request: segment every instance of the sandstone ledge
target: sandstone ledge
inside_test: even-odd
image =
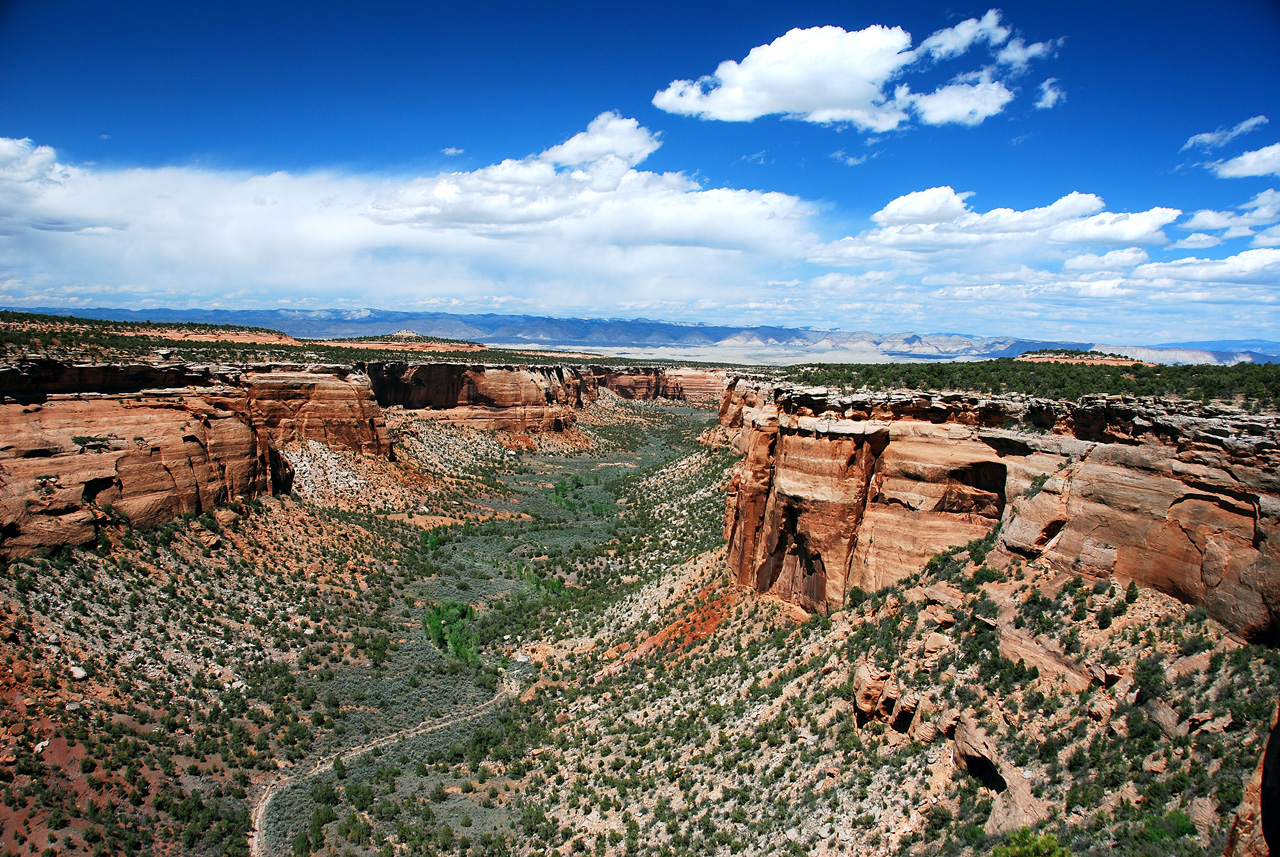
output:
[[[1275,415],[1252,415],[1228,408],[1127,397],[1091,397],[1074,404],[1031,398],[906,393],[838,395],[821,388],[780,387],[732,381],[721,403],[721,438],[745,456],[730,485],[726,519],[729,565],[740,583],[822,613],[838,610],[853,586],[872,591],[921,570],[930,556],[1002,526],[996,557],[1040,562],[1055,570],[1146,585],[1206,608],[1214,618],[1247,638],[1273,638],[1280,633],[1280,432]]]

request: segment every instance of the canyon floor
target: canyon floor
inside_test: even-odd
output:
[[[96,545],[48,549],[3,563],[0,596],[0,854],[390,855],[987,854],[1033,829],[1075,854],[1220,854],[1264,751],[1280,694],[1280,651],[1232,635],[1206,612],[1156,591],[994,551],[999,529],[941,552],[904,579],[872,593],[856,588],[827,616],[739,585],[725,557],[726,492],[740,456],[714,442],[720,415],[709,405],[624,399],[602,388],[564,432],[483,431],[394,405],[381,409],[392,458],[294,438],[278,451],[292,469],[291,493],[234,502],[143,528],[104,507]],[[84,443],[77,457],[106,454]]]

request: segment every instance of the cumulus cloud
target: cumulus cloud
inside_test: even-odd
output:
[[[1258,247],[1276,247],[1280,246],[1280,225],[1276,225],[1257,233],[1254,237],[1253,244]]]
[[[1134,247],[1114,250],[1100,256],[1092,253],[1082,254],[1066,259],[1063,264],[1063,270],[1083,271],[1120,271],[1149,261],[1149,254],[1141,248]]]
[[[1138,267],[1132,273],[1132,277],[1151,280],[1186,281],[1205,283],[1229,283],[1268,286],[1280,286],[1280,249],[1261,248],[1247,250],[1222,259],[1207,259],[1192,257],[1166,262],[1153,262]]]
[[[997,81],[984,74],[977,83],[959,82],[947,85],[927,94],[908,94],[903,87],[898,100],[910,103],[924,123],[931,125],[956,124],[973,126],[981,123],[990,117],[999,114],[1014,97],[1014,93],[1007,88],[1003,82]]]
[[[1197,147],[1207,149],[1220,148],[1237,137],[1268,123],[1268,118],[1264,115],[1257,115],[1241,122],[1229,129],[1221,127],[1214,131],[1196,134],[1189,138],[1182,148],[1184,150]]]
[[[697,79],[675,80],[653,97],[654,106],[672,113],[726,121],[750,121],[766,115],[783,115],[816,123],[846,123],[868,132],[885,132],[909,123],[913,114],[923,124],[977,124],[1001,112],[1016,94],[1000,75],[1018,74],[1033,59],[1050,55],[1053,44],[1010,39],[1010,29],[1001,23],[999,11],[990,10],[981,18],[972,18],[929,35],[913,50],[911,35],[901,28],[876,25],[852,32],[833,26],[791,30],[770,43],[753,48],[742,61],[724,60],[713,73]],[[915,92],[903,76],[927,71],[937,63],[962,57],[979,45],[985,45],[995,61],[963,73],[933,91]]]
[[[911,327],[1099,341],[1157,341],[1188,337],[1186,330],[1260,331],[1273,322],[1280,295],[1280,194],[1266,190],[1232,210],[1195,212],[1182,223],[1175,207],[1112,212],[1098,195],[1074,191],[1040,206],[979,208],[980,196],[949,186],[930,187],[884,201],[861,230],[835,241],[818,237],[825,226],[817,206],[789,194],[702,186],[686,173],[645,170],[644,161],[662,142],[633,119],[605,112],[581,132],[536,153],[483,166],[406,179],[323,171],[258,173],[189,167],[112,169],[60,163],[56,151],[28,140],[0,139],[0,300],[9,305],[250,306],[377,306],[579,314],[621,314],[835,326],[897,332]],[[1253,248],[1217,259],[1207,251],[1233,229],[1251,230]],[[1203,223],[1179,244],[1191,254],[1169,247],[1165,228]]]
[[[1227,178],[1265,176],[1280,176],[1280,142],[1258,150],[1248,151],[1230,160],[1215,162],[1209,166],[1217,176]]]
[[[968,19],[954,26],[937,31],[921,42],[920,51],[936,59],[947,59],[959,56],[967,52],[975,43],[984,42],[990,45],[1002,45],[1010,37],[1010,30],[1001,24],[999,11],[991,9],[980,19]]]
[[[456,147],[447,147],[440,149],[441,153],[447,156],[456,156],[464,153],[464,149]]]
[[[904,224],[923,224],[938,223],[957,220],[971,211],[965,201],[973,192],[956,193],[949,185],[910,193],[893,200],[872,216],[872,220],[881,225]]]
[[[1280,302],[1280,249],[1280,226],[1259,234],[1254,249],[1217,259],[1179,254],[1164,231],[1182,215],[1177,208],[1159,206],[1136,212],[1109,212],[1099,196],[1076,191],[1038,208],[976,210],[974,194],[943,186],[905,194],[887,203],[870,218],[875,227],[814,248],[809,261],[843,272],[813,279],[808,288],[825,289],[827,303],[860,314],[861,327],[900,330],[911,324],[933,330],[1034,330],[1041,337],[1101,341],[1149,342],[1182,338],[1212,330],[1225,336],[1274,324],[1274,309]],[[1273,197],[1263,192],[1231,215],[1265,219]],[[1220,240],[1204,231],[1184,240],[1184,246],[1213,246]],[[888,327],[874,325],[888,314],[901,319]]]
[[[1183,249],[1207,249],[1219,245],[1223,242],[1222,238],[1202,232],[1196,232],[1170,245],[1174,248]]]
[[[1060,41],[1027,43],[1021,38],[1013,38],[1005,45],[997,55],[997,62],[1019,69],[1025,68],[1031,60],[1049,56],[1053,53]]]
[[[1046,206],[1022,210],[996,208],[984,213],[975,212],[967,202],[972,192],[959,193],[947,185],[907,194],[893,200],[871,217],[879,227],[820,246],[809,256],[812,261],[835,266],[855,266],[878,260],[917,265],[970,264],[977,258],[993,259],[1021,257],[1051,259],[1065,258],[1067,249],[1109,245],[1123,247],[1160,246],[1169,242],[1162,229],[1182,213],[1177,209],[1158,207],[1140,212],[1106,212],[1101,197],[1075,191]]]
[[[1197,235],[1204,236],[1199,240],[1212,239],[1212,244],[1195,244],[1179,242],[1180,247],[1212,246],[1226,239],[1253,236],[1257,228],[1280,222],[1280,193],[1273,189],[1266,189],[1238,207],[1240,213],[1207,209],[1198,211],[1180,227],[1189,230],[1199,230],[1183,241],[1189,241]],[[1219,231],[1220,235],[1212,236],[1207,234],[1208,230]]]
[[[1103,212],[1090,217],[1058,224],[1049,233],[1050,240],[1063,243],[1135,243],[1149,246],[1166,244],[1168,240],[1162,229],[1182,214],[1180,209],[1157,207],[1144,212],[1118,213]]]
[[[616,158],[630,167],[640,163],[661,146],[658,137],[639,125],[637,119],[624,117],[612,112],[606,112],[594,119],[585,131],[576,134],[566,142],[548,149],[539,156],[539,160],[558,165],[581,165]]]
[[[23,140],[0,139],[0,277],[22,282],[31,295],[61,283],[64,295],[137,286],[149,305],[207,302],[371,301],[407,305],[450,297],[476,301],[504,293],[518,297],[540,292],[566,311],[583,312],[607,300],[661,301],[700,288],[734,284],[787,267],[811,245],[812,205],[789,194],[701,186],[687,175],[636,169],[661,141],[634,120],[605,112],[584,131],[542,152],[480,168],[403,180],[328,172],[258,174],[185,167],[106,169],[62,166],[52,149]]]
[[[1057,87],[1057,78],[1049,78],[1039,85],[1040,96],[1034,106],[1038,109],[1051,109],[1066,98],[1065,93]]]

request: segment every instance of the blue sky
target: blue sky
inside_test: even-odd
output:
[[[625,8],[603,4],[309,4],[40,3],[0,3],[0,306],[372,307],[578,315],[1139,342],[1280,335],[1280,5],[1274,2],[1073,4],[651,3]]]

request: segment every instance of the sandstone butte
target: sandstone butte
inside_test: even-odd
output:
[[[718,436],[743,455],[729,485],[725,530],[730,571],[741,584],[822,614],[840,610],[854,586],[871,592],[920,571],[933,555],[987,534],[997,523],[1002,527],[988,564],[1037,561],[1055,571],[1151,587],[1208,610],[1208,614],[1245,639],[1273,641],[1280,635],[1280,432],[1275,415],[1259,416],[1228,408],[1117,397],[1092,397],[1075,404],[1030,398],[908,393],[838,395],[821,388],[777,387],[736,378],[725,390]]]
[[[560,430],[573,424],[575,411],[607,388],[626,398],[684,398],[685,385],[701,397],[717,396],[725,383],[723,374],[700,372],[667,375],[664,370],[423,364],[193,366],[185,364],[72,364],[53,361],[28,361],[0,367],[0,557],[13,558],[47,547],[93,542],[100,527],[118,515],[139,526],[155,525],[186,513],[199,513],[229,501],[291,490],[293,470],[278,451],[289,442],[311,440],[368,455],[391,457],[393,452],[381,408],[393,405],[421,409],[432,416],[484,428],[517,431]]]

